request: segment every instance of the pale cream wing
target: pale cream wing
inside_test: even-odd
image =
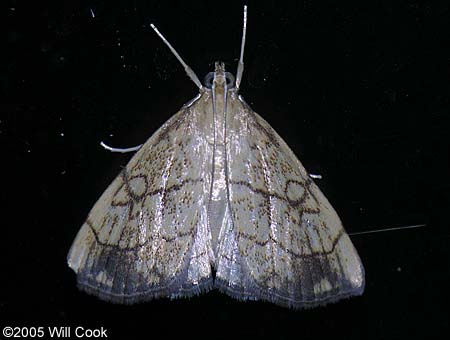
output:
[[[229,200],[229,222],[220,236],[216,285],[228,294],[241,299],[265,299],[284,306],[296,308],[313,307],[354,295],[361,295],[364,289],[364,269],[359,257],[337,214],[323,194],[310,178],[301,163],[286,144],[263,118],[254,112],[243,102],[235,101],[231,106],[227,121],[227,157]]]
[[[132,303],[162,296],[188,296],[209,289],[211,285],[210,252],[210,237],[207,226],[207,202],[210,185],[211,145],[206,141],[212,122],[205,114],[201,101],[184,108],[165,123],[141,148],[98,200],[79,232],[68,254],[68,264],[76,272],[79,287],[106,300],[121,303]]]

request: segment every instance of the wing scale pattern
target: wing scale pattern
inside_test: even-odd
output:
[[[222,241],[227,245],[221,247],[223,259],[219,251],[218,287],[230,295],[242,299],[261,299],[296,308],[311,307],[353,295],[360,295],[364,288],[364,270],[358,255],[345,231],[339,218],[328,201],[311,179],[300,162],[286,144],[268,124],[244,103],[236,102],[227,120],[229,134],[227,138],[230,199],[230,224]]]
[[[76,272],[80,288],[97,295],[106,300],[121,303],[131,303],[162,296],[178,296],[189,295],[209,289],[212,283],[209,251],[206,208],[210,183],[209,169],[211,146],[206,141],[211,122],[203,116],[204,112],[196,111],[195,106],[183,109],[162,126],[146,143],[98,200],[78,234],[68,255],[69,266]]]
[[[213,109],[210,92],[203,92],[199,97],[166,122],[143,146],[95,204],[77,236],[68,255],[69,266],[76,272],[79,286],[84,290],[111,302],[132,303],[165,296],[171,297],[188,296],[216,288],[237,299],[267,300],[283,306],[298,308],[312,307],[362,293],[364,289],[364,270],[358,255],[332,206],[312,180],[300,162],[279,135],[240,98],[233,94],[226,99],[219,97]],[[213,269],[217,272],[213,280]]]

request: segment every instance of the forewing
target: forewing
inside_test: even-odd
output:
[[[296,308],[312,307],[350,296],[362,294],[364,287],[364,270],[358,255],[343,227],[339,217],[323,194],[310,178],[300,162],[286,144],[270,126],[267,122],[254,112],[244,103],[235,101],[227,122],[227,144],[229,200],[229,223],[221,235],[218,258],[217,284],[219,288],[232,296],[242,299],[261,299]]]
[[[211,146],[206,141],[211,122],[202,110],[202,103],[183,109],[166,122],[141,148],[98,200],[79,232],[68,254],[68,264],[76,272],[79,287],[106,300],[121,303],[131,303],[162,296],[187,296],[210,288],[211,281],[209,236],[207,226],[207,195],[210,183]]]

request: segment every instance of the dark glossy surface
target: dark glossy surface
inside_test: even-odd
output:
[[[428,227],[351,237],[366,267],[366,290],[363,296],[318,309],[295,312],[262,302],[241,303],[215,292],[188,300],[161,300],[132,307],[108,304],[76,290],[75,275],[66,265],[67,250],[93,204],[132,155],[110,154],[99,147],[100,140],[121,148],[142,143],[186,102],[197,94],[197,89],[149,26],[153,21],[202,80],[213,68],[215,60],[223,60],[234,74],[240,47],[242,7],[241,2],[170,4],[136,1],[115,5],[103,1],[67,2],[49,6],[13,1],[4,6],[7,26],[4,37],[0,78],[0,141],[3,153],[1,289],[0,294],[0,326],[11,325],[107,327],[110,339],[123,335],[141,335],[153,339],[153,332],[163,331],[185,335],[200,333],[228,338],[240,336],[323,338],[423,338],[427,336],[444,337],[448,332],[449,232],[449,130],[450,50],[449,3],[411,1],[393,6],[389,0],[370,4],[302,1],[289,3],[249,2],[248,38],[241,95],[286,140],[308,171],[324,176],[318,184],[341,217],[348,233],[425,223]]]

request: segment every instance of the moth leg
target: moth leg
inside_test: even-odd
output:
[[[124,153],[133,152],[139,150],[142,146],[144,144],[140,144],[140,145],[128,148],[117,148],[111,147],[107,145],[102,141],[101,140],[100,144],[103,148],[109,151],[113,152]]]

